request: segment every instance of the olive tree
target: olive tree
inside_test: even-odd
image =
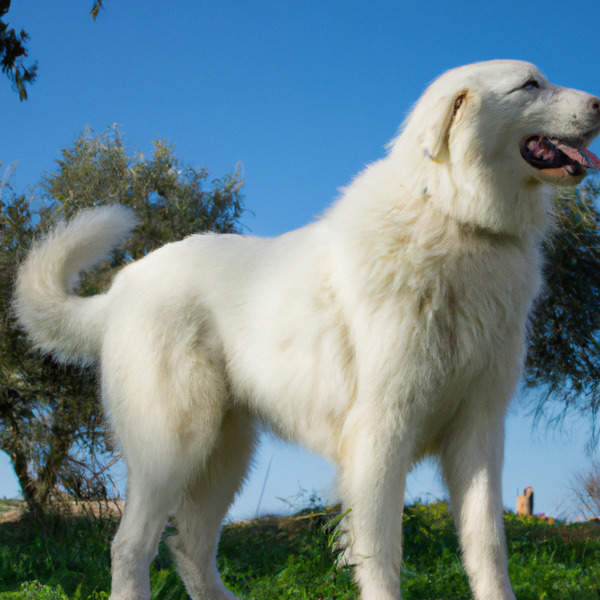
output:
[[[208,171],[185,164],[176,155],[172,145],[156,140],[151,156],[146,157],[137,151],[129,151],[117,128],[113,127],[98,136],[87,130],[71,147],[64,150],[54,172],[44,176],[41,184],[29,195],[15,193],[6,179],[2,184],[0,199],[0,407],[0,448],[9,455],[25,498],[32,510],[41,510],[48,501],[64,492],[80,497],[103,496],[110,490],[109,470],[104,469],[114,459],[114,448],[104,426],[102,411],[97,397],[95,371],[55,365],[51,360],[32,353],[22,332],[17,328],[11,312],[11,291],[17,265],[33,238],[60,219],[68,218],[80,209],[101,204],[118,202],[134,209],[140,222],[125,248],[118,251],[84,278],[80,293],[88,295],[104,290],[114,273],[125,261],[139,258],[161,245],[199,231],[237,232],[242,211],[241,179],[238,172],[210,181]]]

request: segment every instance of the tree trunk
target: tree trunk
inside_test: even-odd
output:
[[[37,482],[30,477],[27,467],[27,457],[24,453],[20,452],[18,448],[13,448],[10,455],[12,464],[17,477],[25,500],[30,511],[35,514],[40,514],[43,510],[38,498],[38,489]]]

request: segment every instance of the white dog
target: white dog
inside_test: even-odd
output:
[[[221,521],[247,472],[259,422],[268,422],[278,434],[324,455],[339,466],[339,489],[345,507],[353,509],[345,520],[346,558],[353,564],[363,600],[398,600],[403,498],[407,471],[424,456],[437,455],[449,493],[473,594],[477,600],[514,600],[507,572],[502,516],[501,481],[505,413],[522,368],[527,316],[540,285],[539,245],[552,219],[548,183],[574,185],[600,161],[583,147],[600,131],[600,100],[585,93],[553,86],[532,64],[514,61],[491,61],[451,70],[433,83],[417,103],[386,157],[361,172],[323,218],[301,229],[273,239],[204,233],[170,244],[121,270],[107,293],[84,299],[72,293],[79,272],[95,263],[126,237],[136,221],[129,211],[115,206],[86,211],[36,244],[22,266],[16,288],[17,315],[36,346],[65,362],[100,363],[104,408],[126,460],[129,476],[125,514],[113,544],[112,600],[150,598],[148,570],[167,517],[173,514],[179,534],[169,538],[176,565],[191,597],[197,600],[232,600],[214,566]]]

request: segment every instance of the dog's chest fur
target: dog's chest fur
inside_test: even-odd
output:
[[[419,226],[417,235],[401,227],[392,235],[380,235],[375,246],[379,250],[357,265],[363,274],[353,281],[362,281],[365,288],[356,292],[363,298],[369,299],[374,331],[379,327],[383,339],[388,339],[390,346],[381,350],[397,356],[403,364],[397,368],[406,374],[407,362],[418,376],[440,385],[441,381],[459,374],[463,378],[481,371],[492,360],[504,358],[501,348],[508,343],[514,349],[515,337],[519,348],[523,345],[526,319],[532,302],[540,288],[539,253],[536,244],[513,237],[446,223],[446,227],[431,229]],[[379,311],[384,317],[377,326]]]

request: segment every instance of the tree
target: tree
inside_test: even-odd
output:
[[[95,375],[93,371],[82,372],[77,368],[57,365],[49,359],[32,354],[22,332],[15,326],[10,307],[11,287],[18,259],[22,257],[33,236],[59,219],[70,216],[81,208],[117,201],[134,208],[141,223],[125,249],[114,253],[110,260],[92,271],[83,281],[81,293],[92,294],[104,289],[123,261],[139,258],[159,246],[200,230],[236,232],[242,211],[241,181],[237,172],[208,184],[208,172],[182,163],[175,155],[174,148],[163,141],[155,141],[152,155],[147,158],[138,152],[128,152],[119,131],[114,127],[98,136],[87,130],[70,148],[63,151],[55,172],[46,176],[37,191],[29,197],[14,193],[7,181],[2,183],[0,202],[0,393],[0,449],[8,453],[28,505],[34,511],[42,510],[47,502],[64,491],[82,498],[104,496],[110,488],[109,472],[103,468],[113,460],[115,451],[104,427],[102,412],[97,399]]]
[[[576,506],[582,515],[588,518],[600,519],[600,462],[594,461],[588,469],[577,474],[574,479],[572,491],[573,498]]]
[[[557,223],[555,235],[545,244],[546,261],[545,266],[546,286],[534,309],[524,380],[530,388],[536,387],[535,406],[538,417],[545,418],[551,423],[577,411],[590,421],[590,448],[597,442],[600,407],[600,214],[596,207],[600,194],[599,179],[592,177],[580,189],[558,193],[555,200]]]
[[[98,425],[99,413],[88,404],[83,403],[83,412],[74,411],[65,400],[76,390],[81,395],[89,396],[94,388],[89,381],[84,381],[74,369],[64,370],[57,376],[55,368],[48,360],[36,359],[27,352],[27,345],[20,331],[15,328],[10,309],[12,283],[20,250],[29,244],[34,230],[28,197],[13,193],[9,185],[3,181],[0,201],[0,309],[2,316],[0,328],[0,448],[9,454],[27,503],[34,510],[47,500],[60,479],[66,481],[74,476],[73,462],[65,462],[70,448],[88,439],[95,447],[102,432]]]
[[[26,44],[29,39],[28,34],[23,30],[18,34],[3,20],[10,8],[11,0],[0,0],[0,66],[18,92],[21,102],[28,97],[25,85],[33,83],[37,74],[37,62],[26,67],[24,60],[28,55]],[[95,21],[103,4],[103,0],[94,0],[90,13]]]

